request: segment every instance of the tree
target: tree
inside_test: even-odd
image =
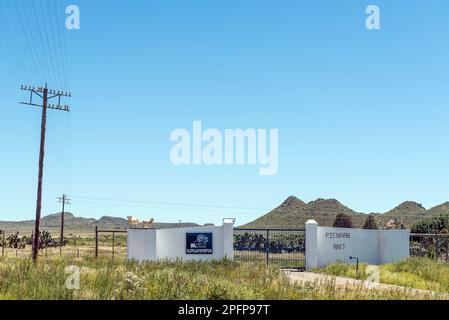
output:
[[[367,218],[363,227],[363,229],[370,230],[378,230],[379,228],[379,227],[376,220],[375,216],[372,214],[370,214]]]
[[[351,220],[350,216],[344,213],[338,213],[334,222],[333,227],[340,228],[353,228],[352,220]]]

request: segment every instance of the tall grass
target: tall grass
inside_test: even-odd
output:
[[[265,299],[281,300],[286,299],[409,299],[417,297],[401,291],[380,291],[361,288],[336,288],[334,281],[319,282],[304,284],[294,283],[282,272],[275,268],[267,268],[262,264],[247,264],[224,260],[212,262],[156,262],[140,264],[120,259],[94,258],[71,259],[59,257],[41,258],[36,264],[29,259],[18,259],[6,258],[0,259],[0,299],[54,300],[59,299],[99,299],[103,300],[126,299],[166,300],[177,299],[211,299],[215,300],[228,299],[260,300]],[[64,271],[68,265],[74,265],[80,268],[80,290],[66,290],[65,283],[68,276]],[[420,296],[419,298],[431,298],[431,296]]]
[[[449,264],[426,258],[414,257],[410,257],[409,259],[402,261],[385,265],[379,267],[380,271],[380,282],[383,283],[398,285],[412,288],[435,291],[436,292],[449,292]],[[356,275],[356,266],[342,263],[336,263],[315,271],[322,273],[336,276],[340,276],[366,280],[369,275],[366,271],[367,265],[362,263],[359,267],[359,273]]]

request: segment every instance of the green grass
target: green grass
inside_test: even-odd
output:
[[[413,299],[417,297],[402,291],[380,291],[361,288],[337,288],[333,281],[304,284],[292,283],[283,272],[274,267],[268,269],[262,264],[249,264],[223,260],[214,262],[159,262],[140,264],[131,261],[103,258],[98,259],[87,257],[80,259],[73,259],[58,257],[42,258],[35,264],[29,259],[0,258],[0,299],[29,299],[33,300],[50,299],[94,299],[98,300],[131,299],[166,300],[177,299],[184,300],[189,299],[210,300],[228,299],[260,300],[265,299],[282,300],[323,299]],[[65,286],[67,275],[64,270],[70,265],[74,265],[80,268],[80,290],[67,290]],[[431,295],[418,298],[431,298]]]
[[[380,271],[380,282],[383,283],[398,285],[417,289],[430,290],[436,292],[449,292],[449,264],[426,258],[412,257],[404,261],[384,265],[379,267]],[[359,274],[356,274],[356,269],[355,265],[351,265],[340,263],[336,263],[314,271],[326,274],[365,280],[369,277],[366,264],[360,264]]]

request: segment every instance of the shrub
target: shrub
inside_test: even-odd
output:
[[[413,233],[439,233],[445,229],[449,229],[449,214],[445,214],[445,215],[436,216],[431,218],[425,219],[419,222],[418,222],[412,226],[411,231]]]
[[[363,227],[363,229],[379,230],[379,227],[376,220],[375,216],[372,214],[370,214],[367,218],[365,223]]]

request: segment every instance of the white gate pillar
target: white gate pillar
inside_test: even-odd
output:
[[[223,256],[231,260],[235,259],[234,258],[234,220],[232,219],[224,219],[223,222]]]
[[[309,270],[318,267],[318,243],[317,239],[318,223],[314,220],[308,220],[305,225],[306,231],[306,244],[305,242],[306,248],[305,247],[306,254],[306,270]]]

